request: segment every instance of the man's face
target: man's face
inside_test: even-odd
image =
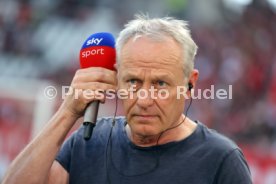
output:
[[[183,53],[179,45],[172,39],[168,37],[161,41],[156,41],[146,37],[145,35],[133,41],[131,38],[124,46],[120,54],[120,63],[118,69],[118,81],[119,89],[128,89],[135,86],[136,91],[134,93],[133,98],[123,99],[123,107],[125,111],[128,124],[134,134],[141,136],[148,136],[155,135],[178,123],[184,108],[184,98],[182,94],[180,99],[177,99],[177,86],[187,86],[187,81],[184,80],[183,63],[182,65]],[[160,90],[168,92],[169,97],[164,99],[160,98],[161,93],[157,94]],[[145,91],[147,91],[148,96],[146,97]]]

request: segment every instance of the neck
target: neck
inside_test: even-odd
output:
[[[147,147],[151,146],[160,145],[175,141],[179,141],[184,139],[190,135],[192,134],[196,127],[196,123],[192,121],[188,118],[187,117],[183,123],[182,121],[184,120],[185,116],[181,116],[181,117],[177,123],[172,124],[168,129],[155,135],[144,135],[132,133],[131,129],[127,124],[126,129],[126,131],[129,138],[135,145],[143,147]],[[176,125],[180,124],[179,125],[179,126]]]

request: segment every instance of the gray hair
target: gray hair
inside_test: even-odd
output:
[[[164,38],[165,36],[169,36],[173,38],[183,49],[184,56],[183,67],[185,77],[189,77],[190,74],[194,67],[194,59],[197,52],[197,46],[193,40],[191,36],[190,31],[188,28],[188,23],[185,21],[176,19],[171,17],[157,18],[150,18],[145,15],[136,15],[134,20],[132,20],[126,24],[124,29],[120,33],[118,38],[116,42],[117,62],[119,63],[120,59],[119,56],[123,46],[131,38],[135,39],[141,36],[150,36],[150,38],[157,39]]]

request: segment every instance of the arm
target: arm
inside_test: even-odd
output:
[[[60,108],[35,139],[31,141],[15,159],[10,166],[3,180],[3,184],[7,184],[26,183],[30,184],[35,183],[45,183],[49,180],[49,183],[55,183],[62,178],[61,183],[67,182],[68,176],[67,171],[60,165],[54,161],[57,154],[67,134],[75,123],[77,119],[83,115],[86,105],[95,99],[103,101],[105,97],[98,96],[100,97],[95,96],[92,98],[85,98],[84,90],[99,90],[116,89],[116,72],[101,68],[88,68],[84,69],[78,70],[72,82],[71,86],[73,89],[73,93],[67,95]],[[62,173],[59,176],[58,173]]]
[[[46,181],[48,174],[57,153],[61,145],[67,134],[75,122],[77,118],[63,111],[59,110],[49,122],[43,130],[34,140],[30,142],[27,146],[16,158],[11,165],[7,172],[5,178],[4,176],[3,184],[9,183],[43,183],[43,181]]]
[[[58,163],[60,162],[55,161],[54,162],[50,170],[50,171],[47,184],[68,184],[69,182],[69,175],[67,171]]]

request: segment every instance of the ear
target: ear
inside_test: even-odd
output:
[[[192,71],[188,81],[188,88],[191,87],[193,88],[189,88],[191,89],[187,91],[187,94],[189,97],[192,93],[193,94],[196,84],[196,83],[198,79],[199,74],[198,70],[194,69],[192,70],[194,71]]]
[[[199,74],[199,71],[197,69],[193,69],[189,78],[188,83],[190,83],[194,86],[192,87],[195,88],[198,78]]]

